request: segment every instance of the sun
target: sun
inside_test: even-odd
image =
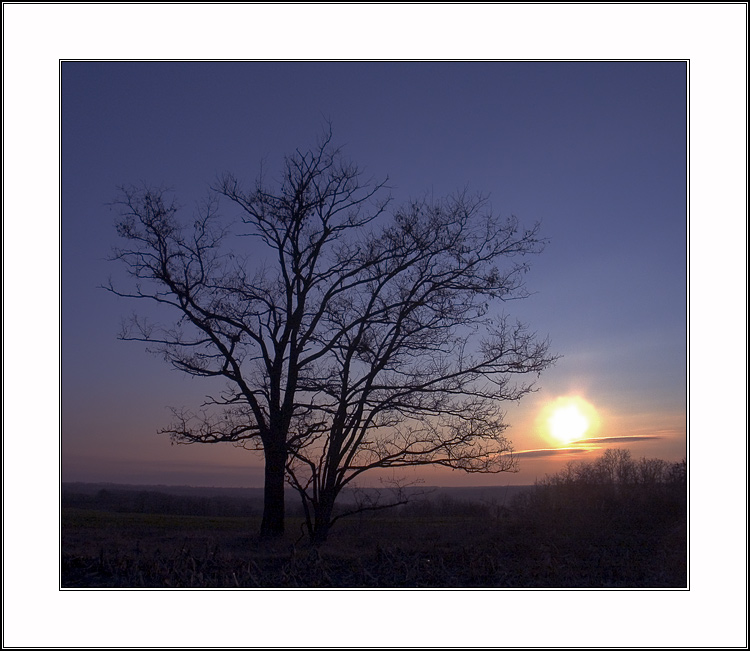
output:
[[[569,443],[582,437],[589,428],[589,422],[586,417],[574,403],[569,405],[556,408],[548,420],[550,432],[553,437],[564,443]]]
[[[583,398],[576,397],[561,397],[550,403],[543,410],[541,420],[545,433],[559,445],[566,445],[584,438],[586,434],[592,432],[598,424],[598,418],[595,408]]]

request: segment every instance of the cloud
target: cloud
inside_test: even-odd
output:
[[[601,449],[602,444],[617,443],[624,443],[641,441],[655,440],[665,438],[660,435],[629,435],[625,436],[595,437],[577,440],[571,443],[574,447],[527,450],[512,453],[514,457],[536,458],[553,457],[566,455],[586,453],[596,450]]]
[[[557,456],[571,454],[579,454],[589,452],[590,450],[584,447],[578,447],[574,448],[553,448],[549,449],[527,450],[512,453],[514,457],[536,458]]]
[[[633,435],[629,436],[602,437],[582,439],[573,443],[577,445],[581,445],[607,443],[620,442],[629,442],[661,439],[665,437],[658,435]]]

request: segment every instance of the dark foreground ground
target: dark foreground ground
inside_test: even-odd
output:
[[[685,588],[687,584],[687,513],[685,496],[662,491],[576,495],[530,489],[507,506],[485,501],[469,501],[444,497],[388,511],[341,520],[333,529],[328,542],[314,549],[300,539],[302,519],[289,517],[286,538],[271,544],[257,540],[260,521],[257,505],[249,500],[166,496],[157,493],[100,491],[92,497],[63,490],[61,542],[61,587],[66,588]]]

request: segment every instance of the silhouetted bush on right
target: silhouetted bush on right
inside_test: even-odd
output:
[[[555,525],[605,524],[611,526],[620,525],[642,529],[650,529],[685,520],[687,508],[687,461],[670,463],[660,459],[646,459],[634,460],[628,450],[610,449],[593,462],[570,462],[560,471],[536,482],[534,489],[521,497],[517,505],[531,517],[538,516]]]
[[[514,504],[515,521],[526,528],[525,537],[550,555],[552,568],[543,580],[549,587],[658,587],[679,588],[688,586],[687,553],[687,462],[671,463],[657,459],[634,460],[628,451],[612,449],[593,461],[568,463],[562,470],[539,481],[528,492],[520,494]]]

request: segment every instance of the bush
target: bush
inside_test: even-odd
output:
[[[687,462],[671,463],[658,459],[641,459],[635,462],[627,450],[608,450],[594,462],[570,462],[560,471],[536,482],[534,490],[522,496],[515,505],[531,517],[580,525],[582,520],[594,520],[611,526],[616,524],[643,529],[648,529],[670,522],[677,522],[686,519],[687,493]]]

